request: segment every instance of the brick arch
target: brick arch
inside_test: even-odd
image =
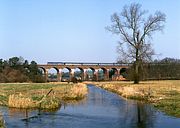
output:
[[[55,82],[59,81],[60,77],[59,73],[59,69],[57,67],[53,66],[54,67],[50,67],[48,70],[47,72],[46,70],[47,76],[47,80],[53,82]],[[53,71],[51,70],[55,70],[55,73],[51,74],[50,71],[50,70]]]
[[[44,66],[39,66],[38,69],[42,69],[44,73],[43,74],[43,78],[44,76],[46,83],[48,79],[48,71],[47,73],[48,68],[47,70]]]
[[[90,69],[95,72],[95,68],[91,67],[87,68]]]
[[[127,68],[121,68],[120,71],[120,75],[124,76],[122,77],[125,78],[127,77]]]
[[[96,79],[97,81],[102,80],[106,80],[107,79],[107,75],[108,73],[106,68],[102,67],[101,67],[98,69],[97,70],[96,76],[97,74]],[[101,75],[100,73],[100,69],[101,70],[103,71]]]
[[[61,81],[66,82],[71,80],[71,73],[72,69],[68,67],[63,67],[61,70]],[[68,71],[68,73],[62,71],[66,69],[67,69]]]
[[[91,67],[88,67],[86,70],[84,78],[86,80],[94,80],[95,78],[95,68]],[[92,72],[92,75],[88,74],[88,72],[89,68]]]
[[[112,80],[113,76],[117,75],[118,73],[118,69],[116,68],[112,68],[110,69],[109,70],[109,79]]]
[[[70,73],[72,70],[72,69],[68,67],[65,67],[61,70],[66,69],[68,69]]]
[[[54,69],[58,72],[56,73],[59,73],[59,69],[57,67],[53,67],[49,69]]]
[[[80,76],[75,76],[75,73],[77,72],[74,72],[74,77],[78,78],[76,79],[80,81],[84,80],[84,69],[80,67],[75,67],[74,71],[76,69],[79,69],[81,71]]]
[[[109,69],[107,69],[103,67],[104,68],[100,68],[103,70],[104,80],[108,80],[109,78]]]
[[[76,67],[75,69],[79,69],[80,71],[84,73],[84,69],[80,67]]]
[[[38,69],[42,69],[44,73],[45,76],[46,73],[46,69],[43,67],[38,67]]]

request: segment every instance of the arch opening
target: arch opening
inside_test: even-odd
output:
[[[118,72],[119,71],[115,68],[111,68],[109,71],[109,79],[112,80],[114,79],[112,78],[115,78],[117,76]]]
[[[63,68],[61,72],[61,81],[64,82],[70,81],[71,75],[71,69],[67,67],[65,68]]]
[[[46,75],[46,72],[45,68],[41,67],[38,68],[40,74],[44,76]]]
[[[121,68],[120,70],[120,74],[123,78],[127,78],[127,68]]]
[[[84,70],[83,69],[78,67],[79,68],[75,68],[74,71],[74,79],[75,77],[77,81],[82,81],[84,76]]]
[[[59,78],[58,73],[59,75],[59,70],[55,67],[51,68],[50,68],[47,73],[48,73],[48,82],[57,82],[58,80],[58,76]]]
[[[90,68],[87,69],[85,74],[86,76],[85,75],[85,80],[90,81],[91,81],[95,80],[95,76],[94,72],[95,74],[95,69],[90,67]]]
[[[98,79],[97,77],[98,81],[102,81],[106,79],[107,73],[107,69],[103,68],[99,68],[101,69],[98,69]]]

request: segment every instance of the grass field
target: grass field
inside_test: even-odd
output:
[[[77,100],[81,99],[86,96],[87,92],[88,94],[87,88],[85,84],[77,84],[57,83],[13,83],[9,84],[5,83],[1,83],[0,86],[0,103],[1,105],[5,105],[10,107],[23,108],[37,108],[39,107],[43,109],[52,109],[56,108],[60,106],[60,102],[63,101],[63,102],[69,100]]]
[[[162,111],[163,111],[169,115],[180,117],[180,80],[164,80],[160,81],[144,81],[139,83],[141,84],[133,84],[133,82],[127,82],[123,81],[117,82],[96,82],[92,84],[94,84],[105,89],[116,93],[126,98],[133,99],[141,100],[152,103],[153,105]]]

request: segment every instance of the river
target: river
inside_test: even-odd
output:
[[[40,113],[36,110],[28,110],[28,115],[25,110],[13,109],[9,109],[6,107],[0,107],[1,114],[3,113],[7,128],[180,128],[180,118],[171,117],[166,115],[163,113],[158,111],[150,105],[138,102],[131,100],[126,100],[122,98],[117,95],[96,87],[92,85],[88,85],[89,92],[87,98],[77,103],[65,104],[61,106],[58,110],[50,112],[40,112]],[[25,119],[27,116],[30,117],[28,120]]]

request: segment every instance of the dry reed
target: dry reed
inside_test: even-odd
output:
[[[22,86],[17,88],[20,88],[15,90],[10,93],[6,93],[7,98],[8,96],[7,102],[8,100],[7,104],[9,107],[20,108],[39,108],[39,107],[43,109],[54,109],[59,107],[62,100],[77,100],[81,99],[85,97],[88,91],[87,92],[87,87],[86,85],[81,83],[75,84],[64,84],[64,85],[57,83],[52,83],[48,84],[44,85],[46,86],[39,85],[43,88],[39,88],[38,85],[33,87],[31,89],[31,84],[26,84],[20,85]],[[51,89],[52,91],[47,96],[47,94]],[[28,85],[29,91],[26,90],[26,89]]]
[[[9,107],[22,108],[32,108],[36,107],[36,103],[30,98],[22,95],[23,94],[13,94],[9,96],[8,105]]]
[[[72,86],[68,93],[65,94],[67,95],[64,95],[63,99],[68,100],[75,100],[84,98],[87,94],[88,92],[87,86],[86,85],[82,83],[77,83],[79,84],[74,84],[76,85]]]

